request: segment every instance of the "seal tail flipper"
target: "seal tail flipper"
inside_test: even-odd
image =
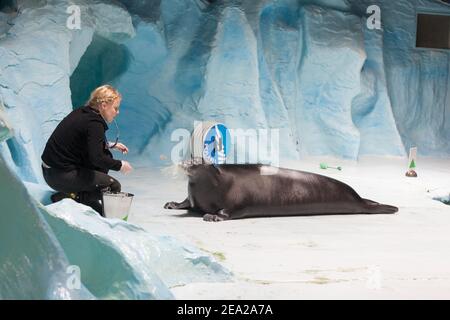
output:
[[[394,206],[383,204],[367,199],[363,199],[363,200],[365,204],[365,208],[369,214],[392,214],[398,211],[398,208]]]

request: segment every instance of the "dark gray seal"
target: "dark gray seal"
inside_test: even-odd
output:
[[[185,209],[200,212],[205,221],[218,221],[254,217],[293,216],[300,215],[349,214],[391,214],[398,211],[397,207],[378,203],[361,197],[348,185],[332,178],[312,173],[263,165],[221,165],[198,164],[185,167],[189,178],[187,199],[180,203],[174,202],[165,203],[164,209]]]

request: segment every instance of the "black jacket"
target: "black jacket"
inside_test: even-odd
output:
[[[106,147],[106,140],[105,133],[108,127],[102,116],[88,105],[73,111],[62,120],[51,135],[47,143],[41,158],[48,166],[68,171],[80,168],[86,168],[106,172],[111,169],[117,171],[121,169],[121,161],[113,159],[111,152]]]

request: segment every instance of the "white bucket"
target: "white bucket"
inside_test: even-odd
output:
[[[102,200],[103,212],[106,218],[114,218],[121,219],[127,221],[129,217],[129,212],[134,195],[130,193],[120,192],[115,192],[105,191],[103,193]]]

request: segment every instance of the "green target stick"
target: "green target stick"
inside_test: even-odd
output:
[[[328,166],[328,165],[324,163],[320,163],[320,168],[322,169],[326,169],[330,168],[335,169],[340,171],[343,169],[340,166],[336,167]]]

